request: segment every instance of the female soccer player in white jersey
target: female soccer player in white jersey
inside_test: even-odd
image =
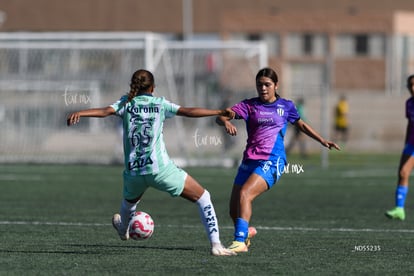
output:
[[[405,220],[405,209],[404,209],[406,197],[408,192],[409,177],[414,167],[414,75],[410,75],[407,80],[407,88],[409,91],[411,96],[406,102],[405,108],[406,116],[408,122],[406,131],[405,144],[400,160],[399,168],[398,181],[395,193],[395,208],[388,210],[385,214],[388,218],[401,220]]]
[[[231,108],[236,114],[234,119],[243,119],[246,124],[248,138],[242,161],[234,181],[230,202],[230,215],[233,221],[235,230],[234,235],[234,240],[229,249],[235,252],[247,252],[250,244],[250,240],[256,233],[256,229],[248,226],[252,213],[252,203],[254,199],[272,187],[279,179],[284,170],[286,159],[284,144],[284,138],[288,122],[295,125],[298,129],[317,141],[324,147],[340,149],[337,144],[326,140],[301,119],[293,102],[282,98],[277,94],[278,76],[272,68],[263,68],[256,74],[256,89],[259,97],[244,100],[238,103]],[[227,133],[231,135],[237,135],[237,128],[230,122],[231,118],[221,116],[217,118],[217,123],[225,127]]]
[[[115,214],[112,219],[112,224],[123,241],[129,238],[128,229],[129,221],[146,189],[150,187],[169,193],[173,197],[180,196],[198,205],[201,218],[211,244],[211,254],[218,256],[236,255],[235,253],[222,246],[219,236],[218,220],[208,191],[202,187],[199,183],[184,171],[176,166],[168,156],[163,138],[163,124],[165,119],[170,118],[176,115],[191,117],[198,117],[219,115],[231,118],[235,114],[230,109],[224,110],[215,110],[200,108],[186,108],[170,102],[162,97],[154,97],[154,78],[151,72],[142,69],[137,71],[132,75],[129,93],[113,104],[107,107],[84,110],[70,114],[67,119],[67,124],[72,125],[78,123],[81,117],[105,117],[111,115],[116,115],[122,118],[124,135],[124,157],[125,167],[123,175],[124,182],[123,199],[120,209],[120,214]]]

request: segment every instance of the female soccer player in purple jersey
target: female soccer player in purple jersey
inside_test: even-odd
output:
[[[389,218],[394,219],[405,220],[405,209],[404,211],[405,202],[408,191],[409,177],[414,167],[414,75],[410,75],[407,80],[407,87],[409,91],[411,96],[406,102],[406,118],[408,119],[408,123],[406,131],[405,144],[400,160],[399,168],[398,181],[395,194],[395,208],[390,210],[386,211],[385,215]]]
[[[244,100],[234,105],[231,109],[236,113],[235,118],[245,120],[248,138],[242,161],[234,181],[230,202],[230,215],[233,221],[235,230],[234,235],[234,240],[229,249],[235,252],[247,252],[250,245],[250,240],[256,233],[256,229],[248,226],[252,213],[252,203],[254,199],[272,187],[279,179],[284,170],[286,159],[284,144],[284,138],[288,122],[294,125],[303,132],[320,143],[325,147],[339,149],[338,145],[321,137],[315,130],[301,119],[293,102],[282,98],[277,94],[278,76],[272,68],[263,68],[256,74],[256,89],[259,97]],[[231,119],[220,115],[217,119],[218,124],[224,126],[227,133],[231,135],[237,135],[237,128],[231,123]]]

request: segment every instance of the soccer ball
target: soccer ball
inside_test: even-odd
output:
[[[147,239],[151,237],[154,231],[154,222],[152,218],[149,214],[142,211],[136,211],[130,222],[129,227],[129,237],[135,240],[143,240]]]

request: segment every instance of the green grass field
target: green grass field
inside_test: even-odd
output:
[[[248,253],[232,257],[214,257],[209,254],[209,245],[198,215],[198,207],[180,198],[174,199],[156,190],[149,190],[138,208],[151,214],[155,222],[154,236],[148,241],[120,241],[110,222],[112,214],[118,212],[121,198],[121,166],[29,165],[1,165],[0,173],[0,275],[251,275],[409,275],[414,273],[414,192],[409,193],[407,200],[407,218],[404,222],[385,219],[384,211],[393,206],[398,160],[398,155],[355,155],[331,152],[329,169],[322,169],[317,155],[303,161],[294,156],[290,157],[290,164],[300,165],[304,171],[285,174],[277,185],[254,202],[254,211],[251,224],[257,227],[258,232]],[[233,230],[228,213],[228,201],[232,182],[236,169],[206,168],[187,168],[188,172],[210,191],[220,221],[222,242],[227,245],[231,242]]]

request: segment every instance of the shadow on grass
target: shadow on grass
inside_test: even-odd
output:
[[[115,245],[95,244],[88,245],[86,244],[67,244],[66,246],[76,247],[91,248],[115,248],[119,249],[128,248],[138,249],[137,248],[141,249],[145,249],[166,250],[176,250],[191,251],[195,249],[192,247],[172,246],[158,246],[138,245]]]
[[[168,246],[158,246],[136,245],[131,245],[127,246],[121,245],[113,245],[93,244],[89,245],[81,244],[67,244],[63,246],[75,248],[80,248],[77,250],[55,250],[57,249],[50,250],[48,249],[40,250],[17,249],[13,250],[9,249],[5,250],[0,250],[0,253],[15,253],[38,254],[101,254],[105,251],[110,251],[113,249],[144,249],[176,251],[192,251],[196,250],[192,247]]]

